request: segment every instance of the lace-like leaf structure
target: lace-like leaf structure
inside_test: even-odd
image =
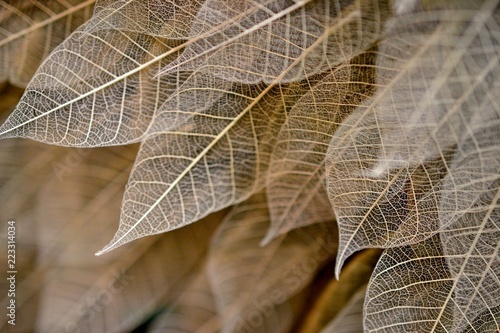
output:
[[[500,49],[498,1],[463,2],[460,9],[433,8],[433,4],[425,4],[389,21],[385,37],[379,46],[377,57],[377,91],[360,106],[339,128],[331,142],[327,164],[328,192],[340,226],[340,246],[336,270],[338,274],[345,259],[354,252],[367,247],[388,248],[375,271],[367,294],[365,326],[368,332],[428,331],[433,332],[478,332],[499,330],[500,265],[499,246],[500,232],[500,135],[500,109],[498,103],[500,69],[498,65]]]
[[[75,30],[92,16],[92,10],[96,0],[88,0],[82,1],[78,0],[60,1],[21,1],[0,1],[0,82],[8,81],[14,85],[22,87],[26,86],[39,66],[46,57]]]
[[[449,183],[459,160],[474,152],[478,158],[479,177],[495,188],[495,171],[499,160],[490,156],[498,152],[498,119],[499,111],[494,95],[498,90],[499,68],[498,64],[499,54],[498,16],[495,11],[496,1],[489,1],[479,8],[469,8],[451,11],[456,14],[450,20],[449,11],[420,11],[392,19],[377,52],[377,90],[373,97],[367,98],[341,126],[332,139],[328,153],[327,167],[329,195],[340,226],[341,236],[338,269],[349,254],[366,247],[391,247],[419,242],[433,235],[452,223],[448,216],[443,219],[442,202],[444,195],[460,196],[463,192],[457,182]],[[470,154],[464,151],[464,143],[473,141],[467,145]],[[451,210],[457,214],[464,210]]]
[[[340,227],[340,240],[336,274],[351,253],[367,247],[388,248],[367,291],[365,327],[370,331],[418,330],[421,323],[431,331],[471,331],[498,326],[499,292],[499,146],[499,25],[498,0],[449,2],[395,1],[393,13],[385,1],[233,1],[225,0],[189,1],[182,7],[171,2],[128,0],[98,2],[94,16],[56,48],[36,72],[16,110],[0,128],[0,138],[22,137],[64,146],[91,147],[142,142],[123,200],[120,226],[114,238],[99,255],[137,238],[180,228],[222,208],[239,203],[269,185],[269,203],[275,227],[266,240],[294,228],[302,217],[316,219],[307,209],[285,203],[283,199],[298,203],[312,201],[324,207],[314,196],[325,189]],[[354,81],[352,59],[363,53],[376,60],[362,63],[375,73],[371,79]],[[337,119],[327,119],[318,108],[343,109],[348,103],[348,110]],[[283,165],[296,181],[288,186],[277,170]],[[350,83],[366,86],[358,92],[360,98],[349,100]],[[299,163],[310,162],[306,169]]]
[[[317,72],[308,73],[304,68],[310,62],[320,64],[329,63],[330,67],[363,52],[365,48],[376,39],[377,33],[360,34],[346,45],[339,44],[337,35],[352,31],[354,22],[376,32],[387,15],[387,7],[380,7],[374,1],[361,1],[345,6],[345,10],[328,2],[298,2],[285,7],[282,2],[272,2],[240,8],[236,2],[205,1],[192,25],[192,30],[205,38],[197,38],[188,43],[182,54],[163,69],[161,77],[172,77],[179,71],[191,73],[157,111],[145,137],[125,195],[120,226],[114,238],[100,254],[141,236],[172,230],[193,222],[209,213],[242,201],[263,188],[274,143],[289,110],[289,101],[301,96],[312,85],[308,78]],[[277,37],[284,40],[300,40],[298,51],[288,53],[286,57],[273,55]],[[314,33],[305,29],[283,28],[283,21],[299,20],[304,27],[309,24],[309,15],[313,15],[324,14]],[[269,74],[249,67],[254,60],[258,64],[265,62],[271,67],[283,68],[278,72]],[[341,57],[330,59],[330,52],[346,47]],[[253,79],[246,80],[241,76],[251,72]],[[229,68],[228,73],[218,71],[224,68]],[[231,54],[231,65],[226,61]],[[246,57],[245,62],[236,57]]]

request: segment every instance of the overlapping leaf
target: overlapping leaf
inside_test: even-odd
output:
[[[369,284],[365,302],[365,320],[364,324],[366,332],[400,332],[404,331],[441,332],[450,332],[453,325],[453,311],[452,307],[453,279],[450,275],[448,264],[444,255],[439,236],[436,235],[420,243],[386,250],[382,256],[373,273],[372,278]]]
[[[163,109],[156,120],[153,128],[158,132],[149,134],[143,143],[130,178],[124,198],[120,226],[113,240],[101,253],[137,238],[174,229],[196,221],[203,216],[243,200],[263,186],[263,176],[266,171],[275,136],[284,120],[285,112],[279,88],[269,94],[252,108],[255,93],[252,88],[228,91],[207,108],[206,112],[193,115],[180,104],[179,108]],[[193,95],[189,90],[174,99],[192,103]],[[174,131],[165,131],[160,124],[169,123],[175,116]]]
[[[498,106],[493,99],[498,87],[499,36],[495,1],[464,2],[461,8],[453,10],[453,16],[445,9],[422,8],[392,19],[377,52],[377,91],[374,97],[367,99],[341,127],[332,140],[327,164],[329,195],[340,225],[341,237],[337,273],[346,257],[358,250],[367,246],[388,247],[419,242],[441,229],[438,216],[442,179],[450,170],[449,164],[462,135],[471,129],[469,124],[474,114],[483,119],[489,107],[496,111],[491,112],[498,117]],[[498,152],[498,135],[489,134],[487,148]]]
[[[113,266],[70,268],[67,263],[92,264],[81,243],[72,242],[76,235],[96,247],[106,233],[94,238],[92,228],[120,188],[109,179],[124,181],[125,171],[114,176],[97,162],[82,179],[95,180],[92,173],[104,175],[96,188],[70,182],[61,187],[55,180],[68,166],[58,164],[66,155],[36,152],[21,173],[47,175],[49,158],[55,158],[54,171],[37,200],[46,206],[35,214],[52,223],[52,229],[35,233],[41,248],[30,247],[30,257],[36,252],[40,265],[20,282],[19,307],[36,313],[32,298],[40,301],[37,329],[44,331],[79,329],[83,331],[128,330],[170,305],[156,329],[208,330],[285,331],[290,327],[302,298],[288,300],[309,283],[318,267],[330,254],[318,256],[330,230],[324,223],[292,230],[336,216],[341,230],[336,274],[350,254],[367,247],[387,248],[375,271],[366,297],[365,330],[381,332],[420,331],[445,332],[478,332],[499,330],[500,286],[499,226],[500,151],[499,62],[500,51],[499,0],[449,2],[348,0],[336,1],[228,1],[99,0],[92,19],[57,47],[35,75],[17,109],[0,128],[1,138],[24,137],[55,144],[90,147],[143,141],[123,200],[120,228],[102,254],[134,239],[183,227],[219,209],[242,202],[263,189],[269,197],[257,196],[235,208],[214,238],[208,264],[208,280],[203,271],[188,289],[182,279],[201,255],[212,229],[192,237],[185,228],[159,242],[146,239],[123,257],[108,257]],[[93,2],[56,1],[49,3],[19,1],[2,5],[0,50],[1,78],[21,83],[56,43],[56,37],[67,36],[85,16]],[[31,202],[35,190],[12,191],[26,183],[2,173],[0,197],[14,215]],[[114,294],[110,303],[101,296],[130,273],[134,278],[127,289]],[[56,191],[67,201],[62,208],[48,199]],[[20,217],[35,219],[33,210],[26,210]],[[36,51],[21,51],[16,59],[13,50],[25,50],[31,44]],[[303,262],[308,271],[294,274]],[[68,194],[74,187],[82,191],[74,197]],[[267,247],[257,247],[266,233]],[[195,315],[201,325],[185,321]],[[341,329],[337,319],[328,329]],[[9,174],[15,164],[1,166]],[[125,275],[117,277],[115,268],[123,269]],[[188,292],[176,299],[174,290]],[[74,222],[64,226],[62,217]]]
[[[120,31],[131,32],[150,35],[165,38],[177,40],[186,40],[195,36],[190,33],[192,23],[204,1],[205,0],[193,0],[173,1],[155,0],[141,1],[119,0],[99,0],[96,5],[95,12],[102,16],[107,26]],[[88,32],[93,32],[106,28],[101,24],[90,26]],[[102,11],[107,15],[102,15]]]
[[[194,39],[179,58],[161,72],[168,77],[180,69],[193,71],[180,87],[171,95],[158,112],[145,138],[125,195],[120,226],[115,237],[102,253],[141,236],[172,230],[193,222],[209,213],[243,200],[262,187],[262,179],[268,168],[270,154],[274,141],[286,115],[283,107],[289,96],[302,95],[300,82],[281,87],[282,82],[294,81],[288,75],[303,67],[305,62],[314,61],[320,53],[319,61],[328,63],[328,54],[323,54],[325,43],[336,39],[353,20],[359,24],[380,24],[386,12],[380,9],[368,10],[358,3],[347,10],[345,23],[339,9],[326,10],[331,4],[323,2],[287,4],[272,2],[261,5],[246,3],[240,9],[234,2],[210,1],[201,8],[193,27],[202,38]],[[319,22],[318,32],[294,53],[290,53],[277,72],[266,74],[267,80],[242,80],[217,74],[218,69],[227,67],[227,52],[235,52],[234,47],[238,46],[247,59],[241,63],[232,58],[231,72],[246,73],[250,70],[245,66],[258,56],[248,52],[246,48],[260,48],[261,42],[249,38],[283,25],[282,19],[291,20],[297,14],[305,24],[308,11],[320,13],[331,25]],[[347,46],[346,59],[359,53],[375,39],[376,34],[371,33],[366,35],[360,34],[351,40],[355,47]],[[305,38],[307,31],[294,32],[289,24],[287,29],[279,28],[280,35],[297,34]],[[208,15],[207,10],[216,23],[198,21]],[[264,48],[258,53],[274,57],[272,50]],[[363,18],[365,12],[376,17]],[[249,85],[262,81],[268,84]],[[253,25],[245,29],[240,25]],[[307,90],[311,86],[304,80]],[[369,1],[370,7],[377,5]],[[265,45],[273,46],[269,40]],[[257,63],[265,61],[256,59]]]
[[[156,110],[176,86],[181,79],[177,76],[173,78],[156,76],[159,69],[175,57],[177,42],[145,33],[120,31],[107,22],[115,16],[122,18],[120,9],[111,12],[101,9],[87,22],[56,48],[35,74],[17,108],[0,128],[0,138],[23,137],[57,145],[87,147],[122,144],[137,141],[147,128]],[[121,2],[121,10],[136,5],[137,1]]]
[[[492,106],[493,98],[482,101],[486,105],[483,112],[474,114],[468,126],[467,134],[463,135],[442,186],[439,214],[440,223],[443,230],[441,237],[444,251],[454,282],[450,303],[454,305],[454,330],[462,330],[466,327],[485,326],[499,326],[500,286],[500,161],[498,137],[500,132],[500,109],[497,104]],[[472,326],[472,320],[481,316],[481,319]]]
[[[273,151],[270,167],[267,177],[267,189],[272,225],[265,239],[267,241],[278,235],[295,228],[319,222],[323,222],[334,218],[331,205],[327,198],[325,182],[325,159],[327,148],[333,134],[338,126],[361,101],[371,94],[373,87],[373,72],[368,66],[372,65],[374,58],[369,52],[353,58],[350,62],[332,69],[331,73],[322,78],[299,100],[294,104],[278,136],[276,145]]]
[[[7,81],[14,85],[25,87],[42,62],[50,53],[56,47],[62,42],[76,29],[90,18],[94,4],[96,0],[41,1],[40,1],[14,0],[16,1],[0,1],[0,82]]]
[[[191,27],[191,36],[207,35],[207,37],[193,43],[188,46],[181,57],[163,71],[168,72],[172,66],[178,66],[185,70],[196,70],[203,65],[212,67],[212,75],[231,81],[249,84],[256,84],[260,82],[273,83],[278,76],[280,82],[293,82],[327,71],[360,53],[376,40],[389,13],[388,3],[384,1],[363,0],[349,1],[307,1],[294,3],[290,1],[243,1],[209,0],[204,3]],[[304,51],[308,53],[307,57],[302,57]],[[226,45],[222,49],[217,45]],[[300,62],[294,62],[300,58]]]

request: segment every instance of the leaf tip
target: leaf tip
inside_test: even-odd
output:
[[[276,237],[280,236],[280,234],[279,229],[275,228],[276,227],[271,226],[268,230],[266,234],[262,240],[260,241],[259,246],[262,247],[266,246],[272,242]]]
[[[111,251],[109,244],[108,246],[106,246],[99,251],[95,253],[95,256],[100,256],[110,251]]]
[[[335,266],[335,270],[334,275],[335,273],[335,277],[338,281],[340,278],[340,274],[343,266],[348,256],[347,257],[346,252],[345,250],[343,251],[339,251],[337,255]]]
[[[260,241],[259,246],[262,247],[267,246],[274,238],[273,234],[268,232],[264,238]]]
[[[116,236],[109,244],[104,247],[99,251],[95,253],[95,256],[100,256],[109,252],[110,252],[123,244],[116,240]]]
[[[341,266],[340,265],[336,265],[334,275],[335,273],[335,278],[337,281],[341,279],[340,278]]]
[[[5,123],[1,125],[0,126],[0,139],[2,139],[15,138],[16,136],[17,135],[13,135],[12,131],[6,126],[6,123]]]

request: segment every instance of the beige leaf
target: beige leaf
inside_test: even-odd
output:
[[[23,87],[27,85],[42,62],[49,54],[56,47],[76,29],[90,18],[94,4],[96,0],[39,1],[37,1],[19,0],[15,1],[0,1],[0,82],[7,81],[14,85]]]
[[[474,114],[483,118],[493,110],[498,116],[498,105],[492,99],[498,89],[496,83],[500,73],[498,63],[499,48],[493,46],[498,43],[496,1],[465,2],[456,8],[451,5],[443,7],[418,9],[390,20],[377,53],[377,90],[374,96],[367,99],[337,131],[331,143],[327,164],[329,195],[340,226],[340,249],[337,265],[337,275],[344,260],[355,251],[369,246],[390,247],[419,242],[441,230],[438,216],[442,179],[450,171],[450,163],[461,136],[471,130],[470,122]],[[489,149],[498,150],[498,136],[489,136]]]
[[[384,1],[363,0],[333,1],[298,1],[294,3],[283,1],[254,1],[206,0],[191,27],[191,36],[206,35],[207,37],[190,44],[176,61],[161,71],[165,73],[178,66],[184,70],[196,70],[202,66],[212,67],[212,74],[225,80],[249,84],[257,84],[261,82],[272,84],[278,79],[280,83],[295,82],[331,70],[336,66],[349,60],[370,46],[377,38],[389,13],[388,3]],[[303,57],[304,52],[309,55]]]
[[[190,82],[198,75],[186,80],[187,88],[182,90],[163,106],[141,147],[124,196],[120,226],[113,239],[99,254],[109,251],[134,239],[179,228],[196,221],[210,213],[242,201],[263,187],[271,153],[278,132],[285,119],[285,102],[291,95],[303,93],[304,88],[299,86],[267,88],[259,87],[240,87],[228,83],[225,91],[212,93],[212,83],[220,80],[196,81],[200,84],[192,91]],[[218,96],[212,104],[205,104],[206,111],[193,114],[189,108],[184,109],[184,105],[201,104],[208,97]],[[204,82],[210,86],[204,87]]]
[[[276,145],[273,151],[266,185],[272,221],[272,225],[266,237],[265,241],[298,227],[334,219],[334,213],[330,203],[327,199],[325,168],[326,151],[333,134],[341,123],[361,101],[371,94],[374,89],[372,84],[374,79],[372,68],[374,58],[370,52],[360,55],[320,76],[317,83],[312,79],[307,80],[312,86],[308,92],[294,104],[278,136]]]
[[[0,128],[0,137],[4,138],[17,137],[30,138],[41,142],[66,146],[92,147],[136,142],[144,133],[157,109],[181,80],[179,76],[172,78],[162,78],[155,76],[160,68],[177,56],[179,42],[140,32],[124,32],[113,27],[109,22],[123,18],[122,13],[142,1],[134,0],[122,4],[119,10],[115,10],[111,13],[101,8],[89,21],[74,32],[55,49],[42,65],[34,76],[17,108]]]
[[[447,302],[453,283],[445,257],[443,253],[439,236],[436,235],[420,243],[412,245],[385,250],[376,267],[368,287],[365,303],[365,321],[364,326],[366,332],[421,332],[450,332],[452,326],[453,316],[452,304]]]

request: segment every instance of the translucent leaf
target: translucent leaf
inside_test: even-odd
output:
[[[2,158],[8,150],[17,161],[1,160],[0,187],[1,214],[13,214],[36,225],[22,244],[29,247],[23,267],[34,271],[20,277],[18,303],[23,316],[36,314],[36,323],[23,324],[23,331],[130,331],[168,307],[175,328],[187,330],[277,332],[289,330],[299,311],[307,310],[303,291],[314,281],[313,293],[325,282],[312,279],[337,244],[328,237],[337,224],[316,224],[333,216],[326,194],[339,225],[340,237],[336,274],[350,255],[367,247],[387,248],[369,285],[365,311],[365,330],[381,332],[500,332],[499,209],[500,170],[499,48],[499,1],[381,1],[365,0],[175,1],[103,0],[97,2],[94,17],[56,48],[35,75],[17,109],[0,128],[0,138],[23,137],[66,146],[93,147],[143,141],[124,195],[119,231],[101,254],[142,236],[180,229],[161,237],[144,239],[104,258],[89,258],[88,248],[97,248],[112,231],[120,190],[128,171],[122,165],[120,153],[107,164],[117,168],[110,172],[99,152],[86,168],[65,168],[64,162],[73,151],[47,150],[9,140],[0,151]],[[215,237],[209,254],[209,278],[193,281],[215,224],[193,223],[214,211],[238,204]],[[329,310],[348,316],[341,308],[357,288],[333,283],[340,295]],[[61,170],[77,175],[77,181],[60,180]],[[127,288],[113,293],[116,281],[127,281]],[[15,17],[0,11],[0,23]],[[54,1],[54,5],[72,7],[72,2]],[[251,195],[265,190],[268,197]],[[198,323],[185,320],[197,317]]]
[[[201,6],[196,2],[191,2],[182,10],[175,10],[176,6],[161,5],[157,2],[136,1],[106,1],[99,5],[92,19],[74,33],[54,51],[33,78],[23,99],[14,113],[0,128],[0,137],[25,137],[48,143],[70,146],[97,146],[123,144],[139,140],[148,126],[156,110],[173,90],[181,84],[179,70],[187,71],[198,70],[201,64],[198,60],[205,57],[205,50],[194,50],[202,53],[193,55],[192,48],[201,40],[203,45],[211,44],[210,50],[220,52],[228,49],[228,42],[244,38],[253,30],[280,19],[293,12],[295,16],[303,16],[302,9],[306,4],[300,2],[291,6],[277,5],[277,14],[271,15],[254,3],[248,3],[246,13],[255,25],[233,33],[230,39],[225,38],[212,41],[213,37],[227,34],[219,25],[214,26],[195,20],[194,12]],[[336,24],[328,28],[319,22],[319,26],[310,31],[303,31],[298,35],[307,42],[303,45],[306,51],[293,55],[284,54],[279,57],[290,57],[276,73],[282,79],[308,57],[314,59],[323,53],[323,40],[343,26]],[[373,22],[378,27],[385,12],[373,2],[365,12],[376,17],[364,18],[357,6],[348,6],[345,20],[356,27]],[[339,10],[321,4],[313,11],[320,20],[327,20]],[[187,47],[181,60],[162,72],[167,74],[160,77],[155,75],[172,60],[183,47]],[[190,24],[194,19],[193,28],[197,33],[190,33],[187,37],[196,36],[186,42],[169,40],[168,38],[179,39]],[[376,38],[367,32],[358,38],[363,45],[368,45]],[[234,26],[233,21],[236,17],[229,16],[222,19],[225,25]],[[225,56],[220,63],[206,63],[209,67],[227,65]],[[204,6],[201,7],[198,19],[206,19]],[[323,71],[329,64],[329,59],[322,59]],[[224,4],[214,0],[213,6],[218,9]],[[192,67],[178,66],[187,61]],[[250,18],[253,14],[257,15],[256,21]],[[360,53],[363,46],[354,48]],[[144,19],[136,20],[141,13]],[[203,30],[197,28],[201,23]],[[352,26],[349,33],[354,34]],[[181,30],[177,31],[178,22]],[[274,50],[263,50],[268,53]],[[314,64],[310,68],[318,67]]]
[[[223,332],[245,331],[256,332],[285,332],[292,322],[294,311],[292,306],[287,300],[304,288],[324,262],[335,253],[336,246],[333,223],[319,224],[291,231],[288,235],[277,238],[264,247],[260,247],[259,243],[269,227],[269,214],[265,196],[257,194],[231,211],[220,226],[210,248],[208,267],[209,277],[223,325]]]
[[[461,8],[450,10],[439,8],[421,8],[390,20],[377,53],[377,90],[374,96],[366,100],[339,129],[332,140],[327,163],[329,195],[340,226],[340,246],[337,274],[344,260],[355,251],[369,246],[390,247],[419,242],[441,230],[438,217],[442,178],[451,170],[449,165],[462,133],[467,132],[472,115],[483,117],[491,106],[498,111],[498,105],[492,100],[498,88],[495,84],[498,79],[498,26],[496,22],[495,1],[463,2]],[[488,149],[498,150],[498,136],[490,135]]]
[[[385,149],[379,152],[377,165],[372,172],[382,174],[401,165],[417,164],[438,158],[458,144],[460,136],[468,130],[468,124],[475,115],[487,112],[485,108],[493,103],[494,92],[498,90],[500,45],[498,5],[498,1],[466,1],[456,4],[441,5],[429,3],[421,10],[399,17],[389,24],[386,47],[382,46],[380,51],[387,55],[379,58],[377,73],[378,83],[390,89],[383,88],[384,94],[379,97],[375,110],[378,120],[381,124],[381,141]]]
[[[107,22],[115,16],[122,18],[121,12],[141,1],[127,1],[122,8],[111,13],[105,10],[100,10],[84,25],[77,30],[53,51],[34,76],[17,108],[0,128],[0,138],[19,137],[28,138],[47,143],[68,146],[90,147],[123,144],[137,141],[143,134],[157,109],[179,82],[180,77],[168,78],[155,76],[160,68],[176,57],[177,43],[150,34],[135,32],[125,32],[115,29]]]
[[[306,49],[295,55],[291,55],[267,86],[242,84],[237,80],[216,74],[218,68],[227,67],[225,57],[208,56],[209,61],[198,61],[205,57],[205,51],[199,50],[195,55],[190,47],[199,43],[210,46],[209,51],[225,52],[231,49],[232,41],[245,46],[245,37],[253,31],[293,13],[303,13],[307,5],[301,2],[281,8],[277,13],[262,12],[266,7],[246,4],[243,14],[228,7],[220,7],[215,0],[213,6],[224,9],[245,20],[244,14],[254,26],[231,33],[229,38],[211,38],[220,35],[226,36],[228,32],[219,33],[220,25],[212,26],[211,20],[221,20],[230,26],[234,25],[235,18],[229,19],[207,9],[210,3],[200,9],[199,16],[205,19],[211,13],[204,30],[198,31],[197,37],[190,41],[180,58],[162,71],[163,77],[174,77],[179,69],[193,71],[158,111],[145,137],[125,195],[120,226],[116,236],[99,254],[106,252],[122,244],[142,236],[168,231],[193,222],[209,213],[243,200],[261,188],[263,176],[269,163],[269,154],[280,126],[284,120],[283,106],[287,98],[280,90],[287,89],[291,91],[289,95],[295,94],[293,85],[284,87],[278,85],[303,62],[316,59],[315,52],[323,53],[323,43],[331,38],[336,39],[335,34],[341,28],[336,25],[321,28],[312,41],[305,44]],[[311,6],[327,20],[333,13],[324,9],[331,5],[321,2]],[[377,8],[370,11],[375,16],[374,20],[365,19],[380,25],[383,10]],[[349,9],[346,14],[352,19],[361,13],[357,6]],[[374,37],[369,33],[366,42],[364,34],[360,36],[363,45],[369,45]],[[354,52],[348,53],[348,58],[362,51],[361,46]],[[195,20],[192,28],[197,30],[200,23]],[[193,67],[179,66],[190,63]],[[365,20],[355,21],[362,25]],[[278,4],[268,4],[274,8]]]
[[[25,87],[28,83],[39,66],[52,50],[56,47],[76,29],[90,18],[94,4],[96,0],[41,1],[14,0],[0,2],[0,82],[7,81],[14,85]]]
[[[310,224],[332,220],[334,216],[330,203],[327,199],[327,195],[325,183],[325,167],[324,163],[327,149],[333,134],[338,126],[373,89],[373,73],[368,66],[373,65],[373,54],[367,53],[354,58],[348,63],[340,65],[324,76],[320,76],[317,83],[312,79],[307,80],[313,87],[301,98],[295,102],[278,136],[276,145],[273,151],[266,185],[271,215],[272,225],[265,239],[267,241],[280,234],[285,233],[292,229]]]
[[[390,247],[419,242],[439,231],[438,207],[439,195],[435,191],[446,170],[442,162],[438,161],[421,166],[396,170],[383,177],[371,177],[368,173],[375,163],[374,155],[381,145],[378,139],[378,126],[371,116],[363,117],[364,109],[359,109],[343,123],[341,128],[337,131],[330,147],[327,159],[327,184],[331,202],[336,214],[340,232],[340,240],[336,274],[340,273],[340,268],[348,256],[361,249],[371,247]],[[340,142],[339,149],[336,143]]]
[[[178,66],[184,70],[195,70],[203,65],[210,66],[215,76],[228,80],[242,83],[255,84],[260,82],[273,83],[278,76],[281,83],[297,81],[328,70],[360,53],[376,40],[389,11],[386,1],[361,0],[349,1],[323,1],[297,2],[277,0],[271,1],[243,1],[209,0],[204,3],[191,27],[191,36],[208,35],[206,37],[189,45],[180,58],[161,72],[166,72]]]
[[[194,36],[190,34],[192,21],[194,20],[200,8],[203,4],[205,0],[184,0],[181,2],[160,0],[134,1],[133,5],[129,5],[130,0],[99,0],[94,11],[102,15],[101,11],[107,13],[106,20],[107,26],[120,31],[146,34],[169,39],[187,39]],[[92,32],[105,28],[101,25],[95,25],[89,28]]]
[[[451,332],[453,317],[452,303],[451,299],[453,292],[453,279],[450,274],[447,262],[442,250],[441,243],[438,234],[420,243],[403,247],[387,249],[380,259],[373,273],[369,284],[365,302],[365,332]]]
[[[443,247],[454,282],[453,301],[448,301],[454,305],[454,330],[462,331],[464,327],[471,326],[473,319],[478,318],[472,328],[490,325],[500,327],[500,242],[500,156],[499,151],[500,109],[490,104],[484,112],[474,114],[451,162],[449,171],[443,182],[439,219],[444,230],[441,235]],[[486,104],[493,102],[493,98],[484,100]]]
[[[483,226],[458,228],[452,231],[444,231],[441,236],[436,235],[420,243],[400,248],[389,249],[385,251],[374,272],[367,292],[365,326],[367,332],[396,332],[417,330],[427,332],[484,332],[481,328],[490,327],[499,328],[498,317],[499,306],[498,295],[499,277],[498,266],[498,226],[495,230],[485,222]],[[445,250],[446,246],[453,250]]]
[[[278,132],[285,119],[285,104],[288,97],[303,93],[304,87],[293,85],[287,88],[247,87],[226,83],[227,90],[213,92],[212,84],[220,80],[207,80],[200,74],[190,77],[177,93],[162,107],[141,147],[124,196],[120,226],[113,240],[99,254],[106,252],[137,238],[178,228],[195,221],[212,212],[242,201],[263,187],[271,153]],[[189,106],[195,103],[200,104],[214,96],[218,98],[210,104],[205,104],[203,112],[193,114]],[[196,89],[192,89],[191,80],[197,83]]]

